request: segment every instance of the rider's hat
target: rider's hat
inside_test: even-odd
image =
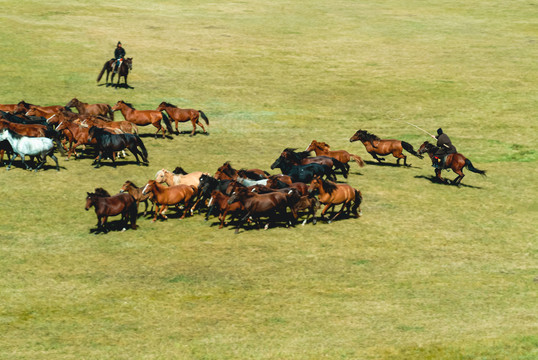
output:
[[[441,135],[443,132],[442,128],[438,128],[437,131],[438,135]]]
[[[118,41],[117,45],[121,45],[121,43],[122,42]]]

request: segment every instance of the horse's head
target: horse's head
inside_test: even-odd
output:
[[[66,107],[71,107],[75,106],[76,108],[76,106],[79,102],[80,101],[76,98],[74,98],[70,100],[65,106]]]
[[[216,179],[223,180],[231,180],[235,178],[233,177],[237,177],[237,171],[231,167],[230,163],[227,160],[222,166],[217,169],[217,171],[214,176]]]
[[[163,168],[156,173],[155,177],[155,181],[159,183],[161,183],[165,182],[166,178],[166,170]]]
[[[94,204],[95,200],[97,196],[96,194],[87,192],[86,202],[85,209],[87,212]]]
[[[9,132],[8,134],[8,130],[9,129],[5,128],[1,130],[0,131],[0,141],[2,141],[8,138]]]
[[[165,103],[164,101],[160,103],[156,110],[158,111],[162,111],[165,110],[166,105],[166,101]]]
[[[124,61],[124,63],[128,66],[129,70],[133,70],[132,69],[133,58],[126,58]]]
[[[311,193],[319,189],[322,185],[322,179],[317,175],[315,175],[312,180],[308,187],[308,192]]]
[[[146,195],[153,191],[156,185],[156,181],[154,180],[149,180],[148,182],[143,189],[142,192],[143,195]]]
[[[364,131],[362,130],[358,130],[349,140],[350,142],[361,141],[363,140],[364,136]]]
[[[316,140],[312,140],[312,141],[309,145],[305,150],[305,151],[309,152],[314,150],[317,144],[317,141]]]
[[[434,151],[435,146],[427,141],[425,141],[419,148],[417,151],[417,153],[421,155],[421,154],[426,153],[432,154]]]
[[[286,161],[286,160],[283,156],[279,156],[279,158],[277,158],[271,166],[271,169],[280,168]]]
[[[232,204],[233,202],[240,201],[249,194],[249,190],[246,187],[241,185],[240,187],[238,183],[236,183],[231,195],[228,200],[228,204]]]

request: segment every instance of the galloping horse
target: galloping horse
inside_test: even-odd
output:
[[[137,110],[129,103],[119,100],[112,108],[113,111],[117,111],[120,110],[123,116],[126,120],[135,124],[139,126],[145,126],[151,124],[157,128],[157,132],[154,134],[156,139],[158,132],[162,130],[164,139],[166,131],[161,125],[161,120],[163,120],[169,132],[173,134],[173,130],[169,119],[166,115],[159,111],[153,110]]]
[[[381,139],[375,135],[363,130],[359,130],[350,138],[349,142],[361,141],[370,155],[379,162],[379,163],[386,160],[377,156],[378,155],[385,156],[391,154],[397,158],[397,164],[399,165],[401,159],[404,158],[404,166],[411,166],[411,164],[407,165],[406,161],[407,157],[402,153],[404,149],[408,152],[417,157],[422,159],[424,157],[417,153],[410,144],[404,141],[389,139]]]
[[[185,175],[175,174],[163,168],[157,172],[155,176],[155,180],[159,183],[165,183],[169,186],[176,185],[188,185],[195,186],[197,189],[200,185],[200,178],[204,173],[200,171],[196,171]]]
[[[182,203],[184,204],[184,210],[180,219],[184,219],[189,209],[190,204],[196,193],[196,188],[188,185],[175,185],[168,187],[161,185],[154,180],[149,180],[143,190],[143,194],[153,193],[153,198],[156,204],[155,216],[152,222],[156,221],[158,216],[161,215],[164,219],[168,219],[165,213],[169,205],[178,205]]]
[[[143,188],[137,186],[131,181],[127,180],[122,186],[119,192],[122,193],[126,192],[130,194],[134,198],[137,203],[137,207],[140,202],[144,202],[145,208],[143,215],[145,216],[147,212],[148,206],[148,199],[152,201],[152,203],[150,211],[153,211],[153,201],[152,194],[148,194],[144,195],[143,192]]]
[[[40,164],[36,167],[35,171],[41,168],[46,162],[46,156],[52,157],[56,164],[56,170],[59,171],[58,159],[54,155],[54,143],[50,138],[44,137],[30,137],[22,136],[6,128],[0,131],[0,141],[7,140],[10,144],[15,154],[11,159],[7,169],[8,171],[10,169],[13,161],[18,154],[22,158],[22,163],[26,169],[31,169],[25,162],[25,155],[34,156],[40,156],[42,160]]]
[[[349,168],[350,167],[333,157],[325,156],[321,156],[309,157],[310,151],[297,152],[292,148],[285,148],[281,154],[281,156],[288,160],[296,165],[304,165],[314,163],[330,166],[332,168],[337,169],[341,171],[344,178],[348,177]]]
[[[100,167],[100,162],[104,155],[108,155],[112,158],[113,166],[116,167],[115,162],[114,153],[128,148],[134,155],[139,166],[142,165],[137,155],[140,155],[144,163],[148,163],[148,153],[140,137],[135,134],[112,134],[104,129],[94,126],[92,126],[88,132],[88,140],[96,139],[99,154],[98,158],[94,163],[96,168]],[[139,146],[141,151],[137,150]]]
[[[280,168],[283,174],[290,176],[293,182],[301,182],[308,183],[312,180],[315,175],[324,176],[328,178],[336,180],[336,176],[333,169],[327,165],[323,165],[315,163],[308,164],[304,165],[295,165],[286,159],[282,156],[281,156],[275,160],[275,162],[271,165],[271,169]]]
[[[178,127],[178,123],[181,122],[191,121],[193,129],[190,135],[191,136],[195,135],[196,125],[200,126],[206,135],[208,135],[208,133],[205,129],[204,125],[199,121],[200,115],[204,120],[209,127],[209,121],[208,119],[202,110],[186,109],[181,109],[174,105],[164,102],[163,102],[158,106],[157,111],[164,111],[168,114],[171,119],[175,121],[176,134],[179,134]]]
[[[89,115],[102,116],[114,120],[114,113],[112,110],[110,105],[102,103],[94,104],[89,104],[80,101],[76,98],[71,99],[66,105],[66,107],[72,107],[74,106],[77,110],[79,114],[84,115]]]
[[[352,159],[361,167],[363,167],[364,163],[362,159],[358,156],[350,153],[344,150],[337,150],[331,151],[330,146],[326,143],[313,140],[310,144],[305,151],[314,151],[317,156],[327,156],[335,158],[341,162],[345,164],[349,172],[349,166],[348,162]]]
[[[245,209],[243,204],[239,201],[228,203],[230,196],[229,196],[218,190],[213,190],[210,195],[210,199],[208,205],[209,208],[207,214],[207,218],[212,211],[216,207],[218,211],[218,218],[220,221],[219,229],[220,229],[227,225],[225,220],[228,213],[232,214],[232,217],[237,214],[243,213]]]
[[[474,167],[471,161],[461,154],[460,153],[448,154],[446,157],[443,169],[452,169],[458,176],[451,183],[459,186],[464,176],[462,170],[465,166],[471,171],[477,173],[481,175],[486,176],[486,171],[480,170]],[[439,148],[432,144],[426,141],[420,147],[418,151],[419,154],[428,153],[431,159],[434,157]],[[447,181],[441,177],[441,169],[436,167],[435,171],[436,177],[443,182]]]
[[[337,184],[324,180],[319,177],[315,177],[312,181],[309,187],[309,193],[315,190],[319,190],[319,201],[325,206],[321,213],[321,218],[324,219],[324,216],[328,209],[335,206],[335,205],[342,204],[342,208],[327,222],[331,222],[342,213],[345,206],[347,210],[348,215],[352,213],[358,218],[362,213],[360,210],[360,205],[362,201],[362,195],[360,191],[355,189],[347,184]]]
[[[214,177],[219,180],[233,180],[237,179],[238,175],[238,170],[234,169],[231,165],[229,161],[226,161],[222,166],[218,168],[216,173],[215,173]],[[266,178],[270,175],[266,171],[259,169],[250,169],[245,171],[244,175],[251,179],[257,180],[261,180]]]
[[[91,193],[87,193],[85,210],[89,210],[93,206],[94,206],[98,221],[97,225],[99,230],[103,230],[105,233],[108,232],[106,225],[108,217],[111,216],[122,215],[122,221],[124,221],[123,230],[127,227],[128,222],[130,221],[132,229],[136,229],[136,222],[138,210],[136,202],[132,196],[126,193],[122,193],[112,196],[102,196],[106,194]]]
[[[127,85],[127,77],[130,70],[132,70],[132,62],[133,58],[126,58],[122,63],[119,69],[117,70],[118,74],[118,79],[117,86],[119,86],[120,80],[123,75],[125,82],[126,87]],[[105,62],[102,69],[97,78],[97,82],[100,81],[105,71],[106,71],[106,83],[108,83],[109,72],[112,72],[110,83],[113,83],[114,75],[113,68],[115,60],[116,59],[112,59]]]

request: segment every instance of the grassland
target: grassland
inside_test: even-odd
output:
[[[537,3],[530,1],[387,1],[383,2],[323,1],[296,2],[278,1],[211,2],[191,1],[58,1],[51,3],[2,0],[0,103],[15,103],[21,100],[44,105],[65,104],[74,96],[87,103],[129,101],[139,109],[155,109],[161,101],[203,110],[210,118],[209,136],[176,136],[172,139],[143,138],[150,154],[150,165],[91,168],[89,159],[61,162],[62,170],[31,173],[20,169],[0,170],[0,359],[534,359],[538,357],[536,204],[537,145]],[[196,216],[153,223],[140,217],[138,230],[94,236],[95,214],[83,210],[85,194],[99,185],[114,193],[127,178],[141,185],[163,167],[212,172],[226,160],[236,167],[268,168],[284,147],[305,148],[313,138],[370,159],[361,144],[347,142],[359,127],[385,138],[403,139],[416,146],[429,138],[404,122],[411,122],[432,132],[442,126],[460,151],[488,173],[487,179],[467,171],[461,189],[434,183],[429,161],[409,157],[412,168],[369,165],[354,168],[348,182],[364,193],[363,218],[289,229],[279,228],[235,234],[230,229],[220,230]],[[134,90],[95,85],[97,74],[119,39],[135,62],[129,81]]]

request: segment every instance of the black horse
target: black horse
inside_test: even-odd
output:
[[[200,178],[200,182],[198,190],[198,202],[200,201],[204,202],[211,197],[211,193],[215,190],[219,190],[221,192],[226,195],[231,195],[228,190],[231,183],[236,182],[233,180],[218,180],[211,176],[210,175],[202,174]],[[210,206],[206,214],[205,219],[207,221],[215,205]]]
[[[123,134],[112,134],[101,128],[93,126],[89,130],[89,141],[95,138],[97,142],[97,146],[99,153],[99,157],[94,163],[96,168],[100,167],[100,162],[103,156],[104,155],[110,157],[113,162],[113,166],[116,167],[114,156],[115,152],[123,150],[127,148],[134,154],[138,165],[141,165],[138,155],[140,155],[144,163],[148,163],[147,155],[147,151],[142,141],[138,135],[125,133]],[[140,146],[141,151],[137,150]]]
[[[303,151],[297,152],[292,148],[287,148],[283,150],[281,155],[295,165],[304,165],[314,163],[316,163],[329,166],[335,170],[339,170],[346,179],[349,173],[349,165],[341,162],[335,158],[327,156],[320,156],[310,157],[310,151]]]
[[[336,176],[334,170],[330,166],[314,163],[303,165],[295,165],[291,162],[282,156],[281,156],[271,165],[271,169],[280,168],[283,174],[290,176],[294,182],[299,182],[308,183],[317,175],[321,177],[325,176],[327,178],[332,180],[336,180]]]
[[[120,85],[120,80],[123,75],[125,82],[127,88],[127,78],[129,71],[132,71],[132,62],[133,58],[126,58],[122,63],[117,71],[118,75],[118,81],[116,86],[119,87]],[[100,81],[105,71],[106,71],[106,82],[108,85],[108,78],[110,73],[112,72],[110,83],[113,83],[114,79],[115,72],[113,71],[114,67],[115,59],[112,59],[105,62],[101,71],[97,78],[97,82]]]

